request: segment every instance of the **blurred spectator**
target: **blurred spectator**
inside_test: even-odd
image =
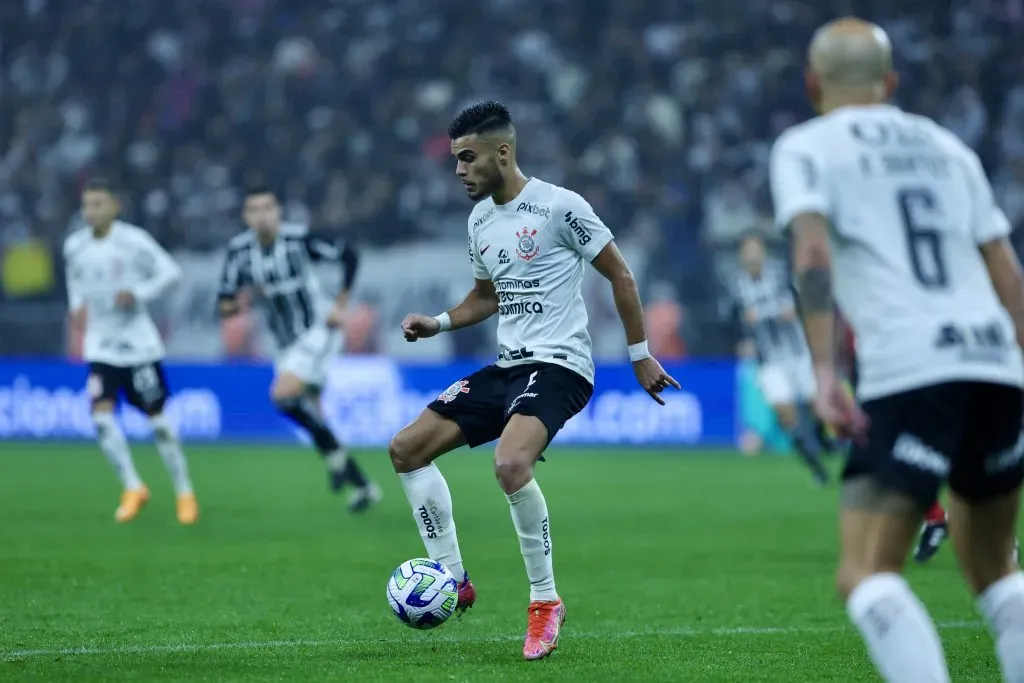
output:
[[[840,13],[856,13],[881,23],[892,35],[902,76],[898,104],[938,119],[979,151],[1017,225],[1023,220],[1020,159],[1024,159],[1024,43],[1018,39],[1024,20],[1021,0],[887,0],[850,0],[814,3],[780,0],[744,5],[703,0],[612,2],[608,0],[489,0],[468,4],[435,0],[306,0],[239,0],[124,3],[115,10],[110,0],[36,0],[0,4],[4,33],[0,53],[0,233],[17,287],[60,295],[55,278],[41,265],[37,279],[25,275],[43,247],[55,254],[76,217],[77,191],[84,178],[100,169],[125,188],[125,217],[150,229],[167,248],[195,253],[217,249],[237,230],[242,186],[259,180],[279,188],[287,217],[369,245],[386,246],[417,240],[462,242],[469,208],[448,153],[446,122],[458,108],[478,98],[499,97],[510,105],[520,133],[520,162],[528,172],[581,191],[619,235],[646,250],[657,279],[669,282],[687,312],[688,345],[696,353],[726,353],[729,347],[715,341],[715,276],[739,232],[768,224],[765,164],[771,142],[783,129],[809,116],[801,72],[805,46],[814,27]]]

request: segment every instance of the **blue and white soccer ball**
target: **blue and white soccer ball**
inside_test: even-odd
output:
[[[446,622],[454,613],[457,605],[458,593],[457,581],[449,569],[442,564],[430,559],[419,558],[406,561],[393,571],[387,585],[387,600],[396,617],[410,627],[423,630],[435,628]]]

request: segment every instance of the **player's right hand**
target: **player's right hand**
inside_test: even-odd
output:
[[[403,334],[406,341],[413,342],[434,336],[440,332],[440,325],[437,320],[432,317],[419,314],[410,314],[406,316],[401,325]]]
[[[869,423],[868,418],[856,401],[854,395],[843,385],[832,368],[818,366],[815,370],[817,385],[817,393],[814,403],[815,413],[821,421],[832,427],[838,437],[859,440],[864,439]]]

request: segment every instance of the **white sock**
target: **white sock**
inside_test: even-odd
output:
[[[854,589],[847,602],[848,615],[861,632],[871,657],[883,678],[890,683],[949,683],[950,679],[941,644],[936,628],[925,608],[901,576],[891,573],[874,574],[864,580]]]
[[[553,573],[552,551],[546,502],[537,481],[533,479],[519,491],[507,496],[510,506],[512,519],[518,535],[528,577],[531,584],[531,600],[552,601],[558,600]]]
[[[332,471],[339,471],[344,470],[348,462],[348,455],[347,450],[343,447],[342,447],[325,456],[325,461],[329,470]]]
[[[175,493],[179,495],[192,493],[193,489],[189,474],[187,462],[177,435],[165,416],[161,414],[150,418],[155,444],[158,451],[172,480]]]
[[[1017,572],[998,581],[985,590],[978,598],[978,606],[990,627],[996,644],[996,651],[1003,672],[1004,680],[1010,683],[1024,683],[1024,574]]]
[[[398,475],[413,510],[413,514],[429,557],[447,566],[460,584],[466,576],[458,543],[452,509],[451,495],[446,481],[435,463],[409,473],[402,473]]]
[[[96,431],[98,445],[110,463],[114,468],[125,490],[133,490],[141,488],[143,483],[134,465],[128,443],[123,432],[112,413],[107,412],[93,413],[93,420]]]

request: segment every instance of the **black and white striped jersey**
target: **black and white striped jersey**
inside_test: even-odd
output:
[[[249,230],[233,238],[229,244],[221,276],[219,291],[219,300],[233,300],[241,289],[249,287],[266,313],[269,326],[278,346],[283,349],[292,344],[302,333],[323,322],[332,305],[332,299],[312,266],[313,262],[337,262],[342,268],[342,287],[346,290],[352,286],[358,264],[358,256],[355,250],[344,241],[310,233],[306,226],[292,223],[282,223],[274,243],[262,246],[253,231]]]
[[[759,276],[754,277],[742,269],[731,286],[734,309],[744,336],[753,340],[760,363],[784,362],[810,357],[809,350],[800,320],[796,315],[796,302],[788,270],[780,261],[770,260],[764,264]]]

